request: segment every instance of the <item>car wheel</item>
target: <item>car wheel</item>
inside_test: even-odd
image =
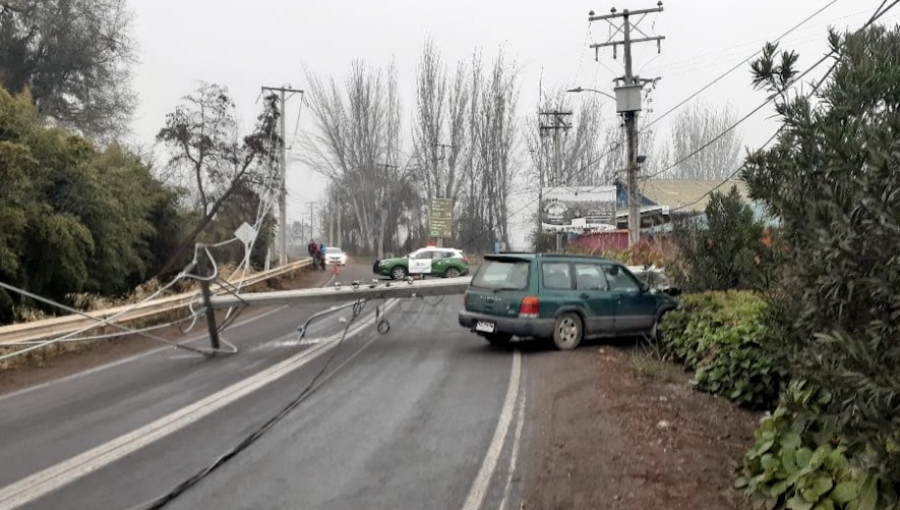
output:
[[[662,330],[660,326],[663,319],[667,312],[663,312],[657,319],[651,331],[650,335],[650,339],[660,344],[664,339]]]
[[[559,350],[573,350],[578,347],[582,339],[583,333],[583,325],[579,316],[574,313],[566,313],[559,316],[556,321],[553,334],[553,340],[555,347]]]
[[[407,275],[407,271],[405,267],[401,266],[395,266],[391,271],[391,275],[392,279],[397,280],[401,280],[405,279]]]
[[[451,267],[446,270],[444,276],[447,278],[456,278],[460,276],[460,271],[456,268]]]
[[[485,334],[484,337],[492,346],[499,347],[506,346],[511,342],[512,335],[499,333]]]

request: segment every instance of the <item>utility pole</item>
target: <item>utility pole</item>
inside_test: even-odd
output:
[[[216,322],[215,311],[212,306],[211,301],[210,281],[206,279],[200,279],[202,297],[206,310],[205,312],[212,350],[218,350],[220,347],[219,331]],[[197,245],[202,248],[198,253],[198,269],[205,277],[208,272],[213,272],[206,254],[206,249],[205,245]]]
[[[328,216],[330,225],[329,230],[329,245],[334,246],[337,244],[335,240],[335,226],[334,205],[332,202],[328,207]]]
[[[562,152],[560,142],[560,133],[566,131],[571,128],[571,124],[567,119],[572,115],[572,111],[565,111],[554,110],[550,111],[539,111],[539,132],[542,137],[552,132],[554,149],[552,175],[548,180],[552,186],[561,186],[565,184],[565,176],[563,176],[562,159]],[[556,252],[562,252],[562,233],[558,231],[556,234]],[[549,123],[545,123],[543,119],[549,119]]]
[[[342,227],[342,209],[338,203],[337,214],[337,245],[344,246]]]
[[[289,97],[296,93],[304,94],[302,90],[293,89],[289,87],[272,87],[262,86],[263,93],[267,92],[280,94],[280,132],[282,149],[279,160],[280,181],[279,200],[279,221],[278,244],[278,253],[279,265],[285,265],[287,262],[287,234],[286,191],[286,175],[287,171],[286,166],[286,113],[285,109],[286,101]]]
[[[312,240],[314,239],[314,207],[318,202],[308,202],[310,210],[309,220],[310,224],[310,234],[309,239]]]
[[[382,223],[381,227],[378,231],[379,234],[377,238],[376,254],[378,259],[382,259],[384,255],[384,241],[387,227],[385,219]],[[395,170],[400,167],[396,165],[387,163],[375,163],[375,168],[383,168],[385,172],[385,177],[384,182],[391,182],[387,175],[392,169]],[[383,214],[390,211],[390,209],[387,211],[382,211]],[[390,195],[388,199],[392,198]]]
[[[659,79],[647,80],[634,75],[632,61],[632,44],[656,41],[658,51],[661,51],[661,42],[666,36],[649,36],[640,29],[639,25],[648,14],[663,12],[663,3],[659,1],[656,8],[636,10],[632,11],[626,9],[619,13],[613,7],[609,15],[595,16],[593,10],[589,14],[589,22],[604,20],[608,22],[614,30],[608,42],[590,45],[595,51],[595,61],[598,57],[600,47],[612,46],[614,59],[619,45],[623,46],[624,53],[625,75],[615,79],[619,85],[615,87],[617,106],[617,112],[624,115],[626,135],[627,174],[626,181],[629,205],[628,221],[629,233],[629,246],[634,246],[639,243],[641,222],[640,215],[640,201],[637,184],[639,168],[637,123],[641,104],[643,86],[647,83],[653,83]],[[632,31],[639,33],[642,37],[632,39]],[[613,40],[620,32],[623,36],[623,40]],[[615,23],[621,18],[621,26]],[[633,17],[637,17],[637,21],[633,21]]]
[[[543,160],[543,142],[541,142],[541,146],[536,155],[537,163],[537,169],[539,178],[538,197],[538,210],[537,215],[538,219],[537,230],[537,236],[535,244],[535,251],[539,252],[543,238],[543,189],[544,183]],[[532,154],[534,154],[535,150],[531,150]]]
[[[438,161],[443,161],[445,158],[445,149],[454,147],[449,144],[436,143],[434,148],[440,148],[442,152],[439,159],[437,155],[437,151],[434,151],[434,163],[435,175],[436,177],[440,174],[437,172],[438,166]],[[435,198],[451,198],[449,197],[445,197],[440,188],[440,184],[444,179],[437,178],[435,186],[436,196]],[[436,247],[443,247],[444,240],[442,236],[436,239]],[[447,176],[448,180],[449,176]]]

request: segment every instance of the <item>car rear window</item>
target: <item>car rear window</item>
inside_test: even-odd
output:
[[[471,287],[494,289],[525,290],[528,286],[531,262],[522,260],[495,260],[487,259],[481,266],[473,278]]]

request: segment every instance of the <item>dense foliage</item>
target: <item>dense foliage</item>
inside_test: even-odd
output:
[[[781,404],[772,415],[764,417],[756,434],[756,442],[746,455],[736,486],[743,489],[756,500],[761,500],[769,508],[806,509],[876,509],[880,500],[884,508],[886,502],[896,499],[896,487],[879,482],[879,476],[861,468],[848,457],[846,444],[836,435],[833,423],[820,420],[817,416],[834,401],[832,393],[801,380],[795,380],[790,383],[781,396]]]
[[[683,295],[678,309],[665,315],[662,324],[661,350],[695,370],[694,382],[699,390],[723,396],[748,407],[759,408],[771,408],[777,400],[779,389],[785,377],[785,370],[764,346],[767,330],[763,320],[767,305],[758,295],[749,292],[731,291]]]
[[[693,291],[738,289],[758,289],[764,287],[766,282],[765,274],[769,249],[764,243],[764,228],[762,223],[754,218],[753,211],[734,186],[727,194],[713,192],[705,209],[705,218],[689,218],[675,222],[674,238],[680,254],[682,263],[676,275],[678,285],[683,289]]]
[[[204,219],[204,215],[184,206],[181,192],[162,183],[138,156],[115,144],[99,149],[89,140],[60,128],[47,127],[27,94],[14,97],[0,89],[0,261],[0,280],[57,301],[71,302],[74,293],[86,293],[111,296],[126,294],[174,260],[176,270],[182,268],[191,255],[188,249],[180,258],[175,256],[189,241],[189,230]],[[243,221],[253,222],[259,213],[259,197],[252,185],[236,186],[232,200],[223,201],[217,215],[197,237],[201,242],[228,239]],[[34,307],[38,304],[0,290],[0,324],[16,319],[16,310],[23,305]],[[258,266],[263,265],[273,225],[270,215],[264,222],[250,259]],[[240,261],[243,257],[243,247],[236,243],[215,253],[218,261]]]
[[[124,131],[136,103],[135,97],[130,88],[130,67],[135,61],[134,43],[130,37],[131,17],[124,0],[8,0],[0,3],[0,86],[14,94],[30,91],[40,113],[58,124],[89,135],[109,139]]]
[[[125,292],[143,280],[165,254],[158,233],[178,234],[170,218],[175,214],[176,196],[154,179],[149,168],[135,156],[115,145],[99,151],[90,141],[60,129],[45,127],[28,95],[14,97],[0,90],[0,191],[0,280],[58,300],[73,292],[112,294]],[[12,319],[12,305],[18,299],[7,295],[0,298],[0,322]]]
[[[852,463],[879,478],[883,487],[900,486],[900,379],[896,376],[900,357],[900,124],[900,28],[874,27],[861,32],[829,38],[837,60],[831,78],[818,93],[818,101],[785,93],[782,83],[793,74],[794,53],[779,54],[771,45],[754,67],[757,83],[782,96],[777,108],[785,123],[774,147],[751,157],[744,176],[754,197],[766,203],[770,210],[782,219],[785,251],[783,288],[775,294],[769,323],[770,337],[790,361],[792,375],[834,396],[820,409],[798,410],[800,418],[831,424]],[[897,501],[883,500],[878,507],[887,507]]]
[[[665,239],[645,238],[636,246],[622,250],[598,250],[571,243],[565,247],[565,253],[596,256],[610,260],[614,260],[627,265],[642,266],[654,266],[668,270],[675,268],[681,264],[678,249]]]

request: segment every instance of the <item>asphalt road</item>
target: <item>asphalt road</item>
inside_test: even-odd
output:
[[[379,311],[392,323],[388,334],[379,335],[372,320],[376,303],[370,303],[342,343],[334,338],[344,327],[335,316],[310,331],[311,342],[296,342],[296,326],[325,305],[270,309],[258,319],[229,328],[224,336],[242,350],[239,355],[207,359],[169,348],[32,390],[0,398],[0,508],[57,509],[138,509],[213,462],[288,404],[319,375],[317,389],[261,438],[169,504],[167,508],[266,509],[428,508],[433,509],[519,508],[522,494],[515,475],[525,398],[524,372],[518,352],[494,350],[456,324],[461,295],[438,298],[397,300]],[[341,280],[370,279],[369,267],[350,267]]]

